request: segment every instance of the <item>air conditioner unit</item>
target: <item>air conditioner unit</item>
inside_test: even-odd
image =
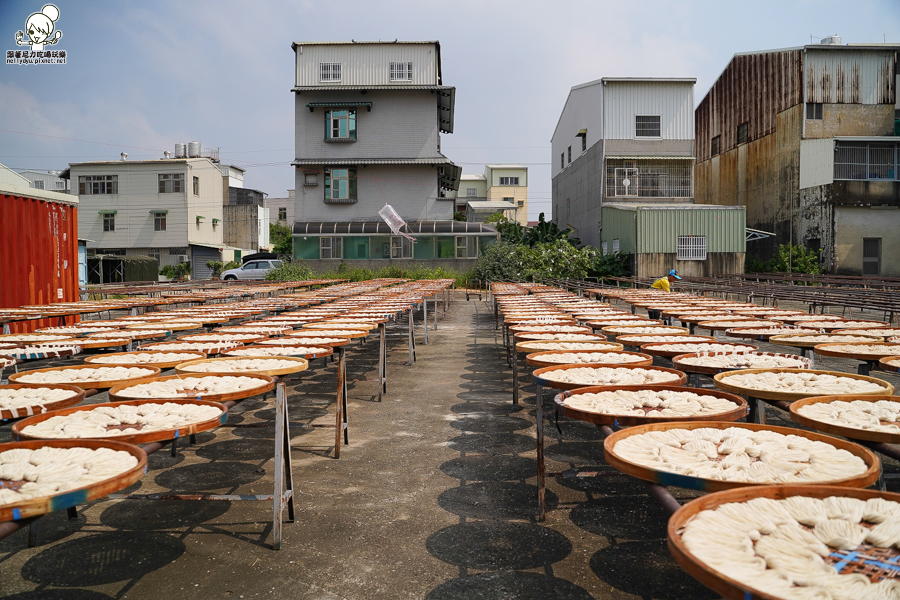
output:
[[[179,263],[184,263],[189,262],[189,256],[187,255],[178,255],[177,258]]]

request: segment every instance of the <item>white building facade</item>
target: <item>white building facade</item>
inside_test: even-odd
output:
[[[161,160],[70,163],[69,174],[72,191],[79,196],[78,226],[79,237],[88,239],[88,252],[93,254],[146,255],[158,258],[160,267],[185,262],[192,264],[192,279],[205,279],[211,274],[205,262],[223,259],[223,176],[218,164],[210,158],[166,158]]]
[[[602,227],[602,206],[604,201],[677,202],[693,202],[694,98],[695,78],[605,78],[572,87],[551,140],[552,217],[561,228],[572,227],[583,243],[599,247]]]

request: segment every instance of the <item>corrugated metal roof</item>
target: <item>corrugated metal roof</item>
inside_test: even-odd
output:
[[[38,189],[29,187],[0,182],[0,194],[3,194],[58,203],[77,205],[79,200],[77,195]]]
[[[476,210],[485,209],[498,209],[503,210],[514,209],[517,207],[513,203],[502,201],[468,201],[466,204]]]
[[[682,210],[686,209],[693,210],[719,209],[736,210],[744,210],[745,206],[735,205],[719,205],[703,204],[662,202],[654,203],[632,203],[604,203],[605,207],[634,211],[639,210]]]
[[[312,91],[335,91],[382,90],[432,90],[436,91],[443,90],[455,90],[455,86],[429,85],[374,85],[324,85],[302,86],[294,86],[291,90],[295,92]]]
[[[354,222],[294,222],[292,230],[294,235],[394,235],[389,226],[384,221],[356,221]],[[414,235],[443,234],[466,235],[497,235],[497,230],[488,224],[456,221],[411,221],[401,228],[402,232]]]
[[[686,156],[670,155],[666,156],[662,155],[623,155],[607,154],[605,158],[616,159],[642,159],[665,160],[695,160],[696,157],[692,156]]]
[[[452,161],[446,157],[438,157],[403,159],[399,158],[393,159],[332,158],[296,159],[292,162],[292,166],[315,165],[401,165],[405,164],[412,165],[435,165],[452,164]]]

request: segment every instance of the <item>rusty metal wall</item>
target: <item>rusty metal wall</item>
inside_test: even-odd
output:
[[[895,83],[895,67],[897,52],[892,49],[858,49],[836,48],[818,49],[808,48],[805,60],[806,103],[840,104],[894,104],[896,96]]]
[[[802,103],[802,49],[787,50],[737,55],[736,54],[695,110],[695,147],[698,164],[710,159],[710,142],[713,136],[720,136],[720,153],[724,153],[737,146],[737,126],[748,122],[748,141],[753,141],[774,132],[777,114],[795,105]]]
[[[79,299],[78,274],[77,209],[75,205],[47,201],[15,195],[0,194],[0,255],[3,259],[0,263],[0,307],[15,308],[24,305],[39,305],[60,302],[73,302]],[[33,331],[37,327],[58,324],[56,319],[12,325],[13,332]]]

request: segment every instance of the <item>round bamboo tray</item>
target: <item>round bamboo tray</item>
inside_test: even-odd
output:
[[[654,385],[668,385],[679,386],[685,384],[687,380],[686,374],[680,371],[663,367],[641,367],[626,365],[582,364],[575,365],[559,365],[541,368],[534,371],[533,376],[535,384],[556,389],[569,390],[591,386],[595,386],[598,384],[573,383],[548,380],[543,377],[544,374],[550,371],[574,369],[575,368],[603,368],[626,369],[641,369],[659,372],[664,372],[678,376],[674,380],[659,382]],[[597,386],[600,387],[621,387],[621,384],[611,384],[608,386]],[[652,384],[645,384],[648,386]]]
[[[886,357],[894,357],[900,359],[900,353],[854,353],[833,349],[831,347],[840,345],[855,346],[872,346],[883,347],[886,349],[892,348],[896,349],[900,348],[900,343],[879,342],[871,344],[864,342],[852,342],[854,343],[843,344],[827,343],[814,346],[815,353],[821,356],[836,357],[853,359],[861,361],[876,361]]]
[[[555,396],[554,400],[557,412],[568,417],[600,425],[607,425],[613,427],[627,427],[651,423],[707,421],[735,421],[746,416],[749,409],[745,400],[739,396],[720,391],[670,385],[653,385],[649,386],[591,386],[565,391]],[[688,392],[700,395],[706,395],[724,399],[734,403],[734,408],[727,412],[708,415],[699,415],[683,417],[664,417],[652,416],[655,411],[647,408],[645,416],[608,414],[579,410],[564,404],[567,399],[575,395],[620,390],[631,391],[652,390],[663,391]]]
[[[286,334],[283,339],[301,339],[305,337],[334,338],[340,338],[353,339],[366,337],[370,334],[368,330],[344,330],[322,329],[302,329],[302,330]]]
[[[302,324],[302,330],[335,330],[358,331],[368,331],[377,328],[376,324],[369,323],[363,324],[354,324],[350,325],[330,322],[326,321],[321,322]]]
[[[83,349],[96,349],[117,347],[126,346],[134,341],[131,337],[124,337],[122,338],[111,339],[89,338],[79,338],[73,341],[73,345],[79,346]]]
[[[566,329],[560,330],[556,329],[557,325],[541,325],[535,324],[533,325],[515,325],[507,328],[512,332],[516,334],[523,333],[576,333],[593,334],[592,327],[586,327],[570,325],[558,325]]]
[[[675,334],[649,334],[627,335],[618,336],[617,341],[625,345],[642,347],[651,343],[689,343],[695,341],[699,343],[717,343],[720,341],[716,338],[711,336],[687,335],[689,334],[673,333]],[[691,339],[686,342],[664,341],[666,342],[648,342],[647,339],[658,337],[685,337]]]
[[[137,446],[116,441],[76,440],[57,440],[49,441],[43,440],[38,441],[14,442],[0,444],[0,452],[21,448],[34,450],[44,447],[67,448],[108,448],[114,450],[127,452],[138,460],[137,465],[128,470],[108,479],[79,488],[55,494],[0,506],[0,522],[25,519],[72,507],[98,499],[128,487],[140,479],[147,471],[147,454]]]
[[[550,351],[553,349],[531,347],[532,345],[539,344],[544,344],[548,345],[572,343],[587,344],[593,347],[582,351],[592,352],[597,351],[623,351],[623,345],[615,342],[597,341],[586,341],[570,342],[562,340],[541,340],[539,341],[530,341],[518,342],[515,346],[517,352],[533,353],[543,351]],[[562,349],[554,351],[562,351]]]
[[[800,315],[784,317],[782,320],[786,322],[802,324],[803,321],[835,321],[842,322],[847,320],[845,318],[833,315],[824,315],[800,314]]]
[[[689,334],[689,328],[664,325],[655,325],[639,326],[615,326],[605,327],[601,329],[602,333],[608,336],[616,336],[633,334],[638,335],[642,334],[647,335],[680,334]],[[657,332],[635,331],[627,331],[630,329],[635,329],[638,327],[645,327],[660,330]]]
[[[309,345],[303,342],[303,337],[297,338],[280,338],[261,341],[258,345],[265,346],[304,346]],[[315,347],[324,347],[335,348],[348,345],[350,342],[350,338],[340,338],[340,341],[322,342],[314,342]],[[326,337],[320,339],[336,339],[338,338]],[[318,339],[313,336],[308,339]]]
[[[5,389],[38,389],[42,388],[59,389],[67,390],[75,393],[75,395],[69,397],[55,402],[45,403],[41,407],[37,404],[14,409],[8,409],[0,410],[0,419],[15,419],[26,415],[29,416],[34,413],[34,408],[47,411],[72,406],[81,402],[85,396],[85,391],[81,388],[73,385],[59,384],[6,384],[0,386],[0,390]]]
[[[257,357],[276,358],[291,356],[300,357],[309,360],[331,356],[334,352],[333,348],[325,345],[318,346],[286,345],[260,345],[256,346],[246,346],[232,349],[223,353],[223,355],[236,358],[253,356]],[[265,350],[273,348],[295,349],[295,353],[291,354],[275,354],[271,355],[265,354]],[[314,349],[316,352],[309,352],[300,349]],[[253,354],[254,350],[258,353]]]
[[[188,344],[201,344],[204,342],[184,342],[175,341],[171,342],[158,342],[147,344],[146,346],[142,345],[137,351],[142,352],[151,352],[155,351],[170,352],[193,352],[202,353],[208,356],[222,353],[227,350],[243,346],[242,342],[229,342],[224,346],[205,349],[175,350],[171,350],[165,347],[170,346]]]
[[[68,439],[77,439],[112,440],[132,444],[141,444],[175,439],[213,429],[227,422],[227,408],[219,403],[206,400],[186,399],[131,399],[122,401],[97,404],[56,410],[31,417],[15,423],[12,428],[12,433],[17,441],[45,439],[49,440]],[[24,434],[23,430],[53,417],[69,415],[81,411],[89,411],[104,407],[115,407],[125,405],[163,404],[165,403],[188,404],[204,405],[216,407],[222,411],[218,417],[205,421],[187,424],[175,429],[154,430],[146,433],[142,433],[91,438],[43,438]]]
[[[228,370],[225,366],[213,372],[217,374],[251,374],[265,375],[273,377],[300,372],[308,369],[308,361],[303,358],[281,356],[283,357],[261,356],[226,357],[195,360],[180,363],[174,368],[177,374],[205,374],[210,372],[194,370],[190,367],[197,365],[215,365],[228,361],[232,362],[244,359],[282,360],[294,363],[294,366],[275,369],[249,370]]]
[[[161,351],[142,351],[118,353],[100,354],[84,358],[85,362],[93,365],[116,366],[133,366],[140,367],[146,365],[157,367],[162,370],[169,369],[186,361],[183,359],[158,362],[142,363],[138,362],[124,363],[113,363],[106,360],[111,357],[134,357],[139,354],[146,354],[155,355],[168,354],[171,352]],[[206,353],[193,351],[179,351],[178,354],[194,354],[197,359],[206,359]]]
[[[191,330],[200,328],[204,325],[198,322],[184,322],[160,321],[155,321],[147,325],[130,325],[125,327],[124,330],[134,330],[139,331],[145,329],[164,329],[171,332]]]
[[[795,328],[791,325],[786,328],[776,326],[771,328],[763,327],[733,328],[725,330],[726,335],[730,337],[766,341],[777,335],[791,335],[808,333],[810,334],[821,335],[818,330],[799,328]],[[764,333],[760,333],[760,331],[769,329]]]
[[[159,328],[155,328],[154,330],[148,331],[120,329],[114,333],[121,334],[121,337],[128,337],[136,341],[149,339],[164,338],[171,335],[171,331]],[[87,334],[83,339],[88,340],[119,339],[115,337],[107,337],[107,334]]]
[[[657,356],[666,358],[670,358],[684,354],[686,352],[679,350],[665,350],[661,347],[673,345],[665,342],[657,342],[655,343],[645,344],[641,346],[642,352],[653,356]],[[679,344],[696,345],[707,344],[736,347],[740,348],[740,352],[754,352],[758,350],[758,346],[738,343],[734,344],[714,341],[707,342],[683,342]]]
[[[32,333],[22,333],[20,334],[6,334],[0,335],[0,342],[7,342],[21,344],[37,344],[49,342],[73,342],[77,339],[76,336],[68,334]]]
[[[724,318],[721,320],[742,320],[740,317],[728,312],[709,312],[705,313],[682,314],[672,317],[684,323],[698,324],[705,321],[714,320],[720,317]],[[754,319],[746,318],[749,320],[756,320]]]
[[[569,364],[582,364],[580,363],[571,363],[548,361],[542,358],[548,355],[583,354],[601,354],[605,356],[620,356],[624,355],[629,357],[639,359],[628,362],[599,362],[590,364],[603,364],[609,366],[634,366],[638,367],[651,366],[654,357],[648,355],[634,352],[599,350],[601,351],[579,350],[558,350],[556,351],[542,351],[526,355],[526,364],[539,368]]]
[[[815,341],[815,340],[806,341],[802,339],[790,340],[784,338],[797,337],[807,337],[827,335],[839,335],[831,333],[827,334],[819,333],[811,334],[788,334],[771,336],[768,341],[774,344],[803,348],[813,348],[817,345],[825,343],[853,343],[851,342],[842,342],[838,341],[830,342]],[[860,336],[871,338],[873,342],[882,342],[884,338],[871,336]],[[851,334],[838,334],[841,335],[853,335]]]
[[[155,378],[150,381],[164,381],[174,379],[179,379],[183,381],[189,381],[190,379],[211,376],[236,377],[238,376],[254,378],[260,380],[260,386],[234,392],[218,394],[211,394],[201,391],[182,392],[178,395],[167,398],[153,398],[157,399],[170,399],[193,398],[217,402],[224,402],[234,400],[240,400],[270,391],[274,388],[275,382],[272,377],[248,373],[237,374],[233,373],[198,373],[194,374],[176,375]],[[128,388],[141,383],[148,383],[148,381],[137,382],[119,385],[109,390],[110,401],[141,400],[150,398],[136,398],[119,395]]]
[[[245,344],[252,344],[269,337],[265,335],[237,334],[227,334],[219,335],[212,333],[203,333],[201,334],[192,334],[176,337],[177,341],[184,343],[198,342],[199,343],[223,343],[228,344],[232,343]],[[234,339],[226,339],[231,337],[234,336]]]
[[[827,485],[769,485],[738,488],[706,495],[693,500],[683,506],[669,519],[667,528],[668,548],[674,559],[686,572],[708,588],[730,600],[783,600],[783,596],[776,596],[752,588],[707,565],[688,550],[682,540],[682,534],[687,524],[701,511],[715,509],[723,504],[748,501],[757,498],[782,499],[797,495],[823,499],[832,496],[855,498],[865,501],[871,498],[881,498],[900,503],[900,494],[864,489]],[[873,575],[878,575],[883,571],[876,566],[867,565],[867,569]],[[841,560],[839,555],[831,560]]]
[[[845,437],[854,440],[861,440],[894,444],[900,443],[900,430],[896,433],[873,431],[854,427],[816,420],[798,413],[800,408],[813,404],[822,403],[830,403],[836,401],[861,401],[868,402],[889,401],[897,403],[900,408],[900,396],[880,395],[852,395],[843,395],[815,396],[793,402],[790,407],[791,420],[799,424],[821,432]]]
[[[738,318],[733,320],[711,321],[702,321],[696,324],[697,327],[711,331],[725,331],[732,329],[740,328],[746,325],[744,328],[760,328],[780,325],[779,321],[759,320],[750,320],[742,321]],[[740,323],[740,327],[735,327],[735,323]]]
[[[64,385],[70,385],[85,389],[97,389],[110,388],[125,383],[140,383],[157,377],[162,372],[158,367],[141,365],[140,368],[150,370],[154,373],[137,376],[133,379],[101,381],[68,382]],[[8,376],[11,382],[17,382],[24,376],[36,373],[56,371],[73,371],[91,369],[96,369],[99,367],[92,365],[78,365],[74,366],[45,368],[26,371]]]
[[[9,367],[15,366],[19,362],[17,358],[8,356],[0,355],[0,370]]]
[[[671,429],[691,429],[706,428],[725,429],[733,427],[755,430],[773,431],[785,435],[793,435],[828,444],[847,451],[862,459],[867,467],[863,473],[844,479],[818,482],[822,485],[866,488],[878,480],[881,466],[878,456],[870,450],[848,441],[818,433],[793,428],[758,424],[709,421],[689,421],[683,422],[645,424],[618,431],[604,440],[604,456],[607,463],[620,471],[640,479],[666,486],[673,486],[707,492],[712,492],[742,487],[757,487],[771,484],[719,480],[703,478],[650,468],[621,458],[615,452],[615,444],[628,437],[653,431],[663,431]]]
[[[731,368],[727,368],[711,367],[699,365],[694,365],[683,362],[683,359],[691,357],[698,357],[707,353],[698,352],[678,355],[672,358],[673,367],[678,369],[687,373],[692,373],[710,375],[714,375],[719,373],[740,370],[751,370],[739,367]],[[755,355],[761,355],[773,357],[781,357],[794,359],[799,361],[806,366],[794,368],[806,370],[811,369],[812,361],[808,358],[802,357],[792,354],[764,352],[751,352]]]
[[[884,371],[891,372],[900,372],[900,357],[887,357],[879,359],[879,369]]]
[[[550,335],[555,335],[555,332],[526,332],[524,333],[515,333],[513,337],[515,343],[526,341],[552,341],[585,342],[603,342],[607,341],[604,336],[593,334],[589,334],[577,333],[573,334],[569,333],[562,333],[558,335],[572,336],[572,339],[552,338],[545,338],[539,336]]]
[[[654,320],[642,318],[628,319],[623,319],[609,318],[611,319],[606,319],[587,321],[586,325],[593,329],[599,329],[601,330],[606,327],[639,326],[664,325],[664,323],[660,320]]]
[[[767,400],[786,401],[794,401],[822,394],[811,393],[768,391],[740,387],[728,384],[725,380],[728,376],[734,374],[733,370],[714,375],[714,382],[716,386],[727,391],[745,396]],[[877,392],[861,393],[857,395],[889,395],[893,393],[894,389],[892,385],[885,381],[871,377],[848,373],[823,370],[803,369],[748,369],[740,371],[742,374],[765,373],[791,373],[824,374],[871,382],[882,386],[884,389]]]

